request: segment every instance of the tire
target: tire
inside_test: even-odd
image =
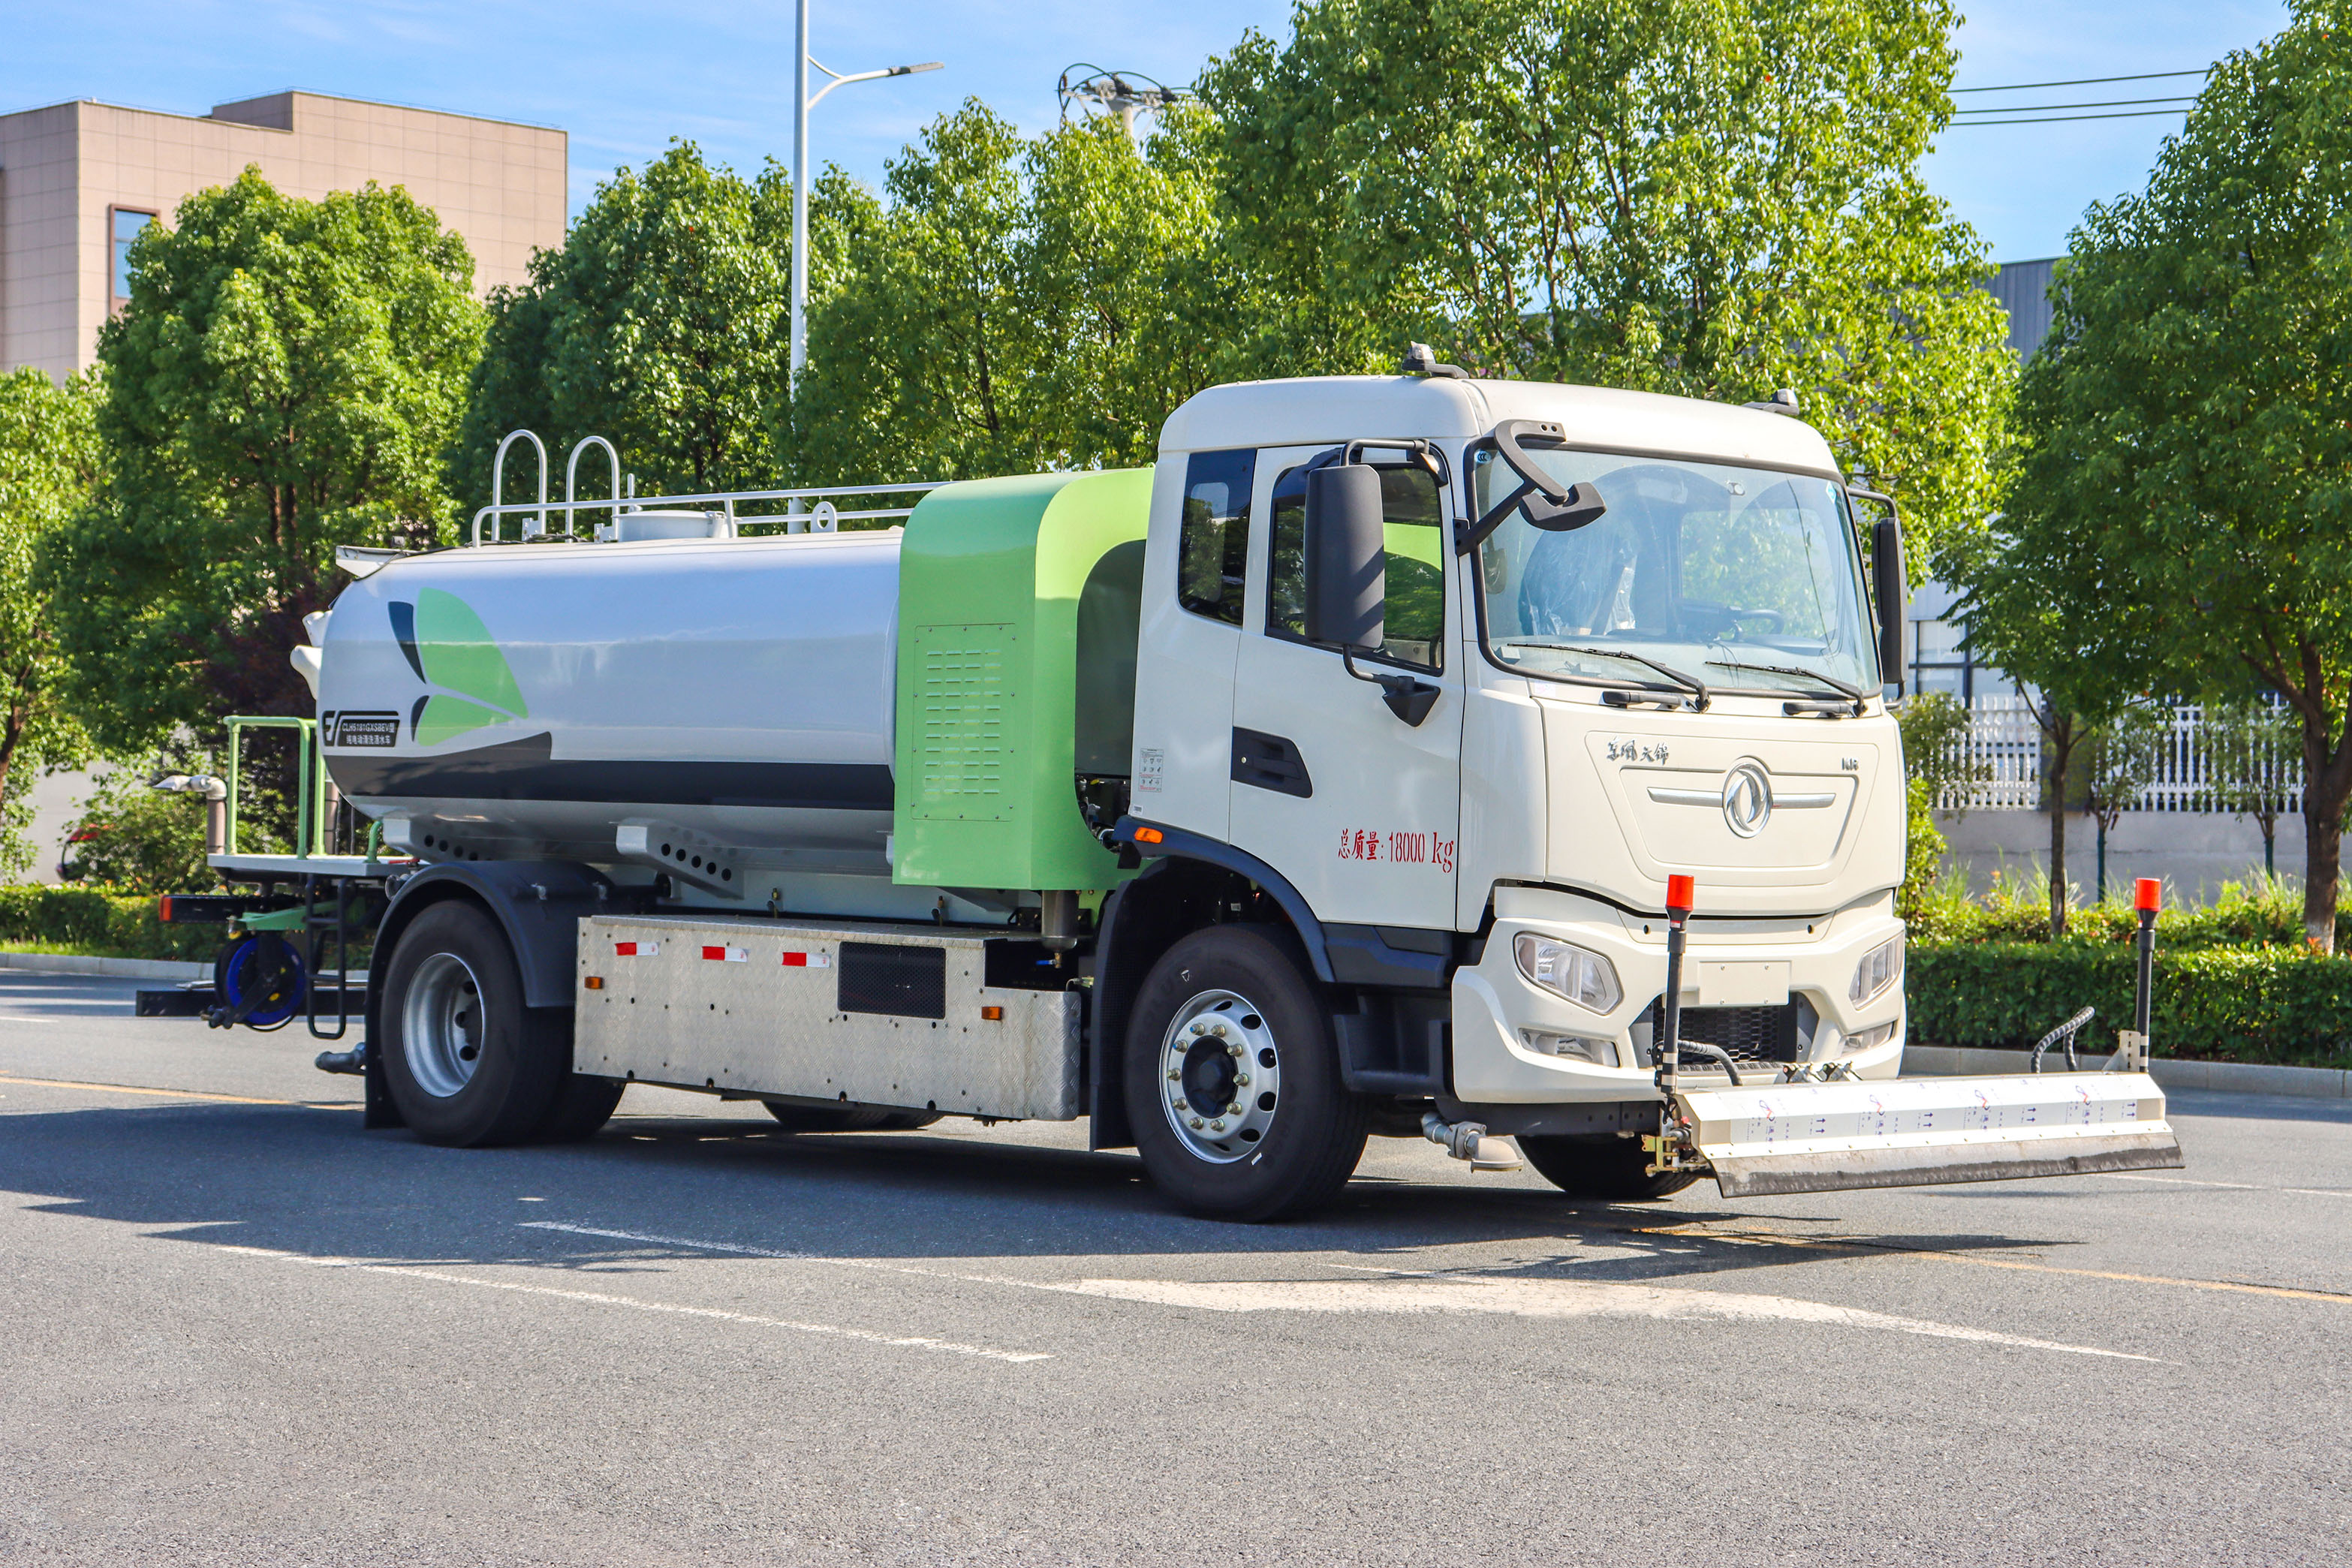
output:
[[[550,1126],[571,1080],[570,1012],[525,1007],[520,977],[508,941],[490,915],[471,903],[453,899],[424,911],[401,935],[387,974],[380,1020],[386,1087],[406,1124],[425,1143],[455,1146],[483,1146],[524,1142]]]
[[[896,1110],[868,1105],[814,1106],[782,1101],[765,1101],[765,1108],[785,1131],[797,1133],[887,1131],[917,1130],[940,1120],[940,1113]]]
[[[626,1081],[569,1072],[546,1119],[533,1136],[532,1141],[546,1144],[576,1143],[593,1137],[609,1121],[626,1088]]]
[[[1185,936],[1154,965],[1134,1001],[1124,1051],[1127,1104],[1139,1151],[1156,1188],[1182,1208],[1200,1217],[1254,1221],[1300,1216],[1334,1199],[1361,1157],[1366,1137],[1367,1103],[1342,1084],[1327,1013],[1294,943],[1263,926],[1227,925]]]
[[[1687,1172],[1654,1176],[1645,1173],[1649,1156],[1638,1140],[1614,1136],[1521,1135],[1515,1140],[1528,1163],[1548,1180],[1570,1197],[1622,1201],[1644,1201],[1668,1197],[1698,1181],[1701,1173]]]

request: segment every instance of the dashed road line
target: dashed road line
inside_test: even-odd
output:
[[[1800,1237],[1768,1231],[1708,1229],[1696,1226],[1639,1228],[1624,1233],[1759,1242],[1811,1249],[1905,1255],[1997,1269],[2111,1281],[2352,1305],[2352,1293],[2264,1284],[2073,1268],[2018,1260],[1991,1258],[1941,1249],[1850,1239]]]
[[[286,1106],[312,1109],[360,1109],[360,1102],[312,1102],[234,1095],[213,1092],[152,1087],[39,1079],[0,1074],[0,1083],[118,1093],[138,1096],[153,1096],[230,1103]]]
[[[434,1269],[224,1244],[218,1249],[247,1256],[574,1301],[850,1340],[890,1347],[913,1349],[1016,1364],[1053,1359],[1050,1353],[1022,1352],[922,1336],[902,1336],[839,1325],[775,1318],[719,1309],[652,1301],[642,1298],[449,1273]]]
[[[1487,1313],[1534,1318],[1635,1317],[1671,1321],[1787,1321],[1900,1333],[2110,1358],[2147,1361],[2157,1358],[2095,1347],[2058,1343],[1783,1297],[1629,1283],[1421,1275],[1403,1270],[1365,1270],[1396,1275],[1381,1281],[1328,1280],[1211,1281],[1100,1279],[1045,1281],[952,1272],[901,1264],[550,1221],[526,1221],[520,1228],[727,1254],[817,1263],[1143,1303],[1232,1312],[1276,1311],[1357,1314]]]
[[[2352,1189],[2314,1189],[2242,1183],[2207,1181],[2162,1176],[2142,1173],[2099,1172],[2087,1174],[2105,1179],[2128,1180],[2227,1190],[2255,1191],[2352,1199]]]

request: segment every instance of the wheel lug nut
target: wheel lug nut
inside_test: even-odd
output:
[[[1193,1129],[1198,1130],[1203,1126],[1203,1119],[1198,1116],[1190,1118],[1189,1125]]]
[[[1223,1132],[1226,1124],[1222,1118],[1210,1123],[1211,1130]]]
[[[1244,1107],[1238,1101],[1228,1105],[1227,1115],[1237,1116],[1242,1114]]]
[[[1246,1073],[1236,1074],[1236,1083],[1241,1086],[1247,1086],[1251,1082],[1250,1076]]]
[[[1245,1049],[1243,1045],[1236,1043],[1229,1044],[1227,1048],[1230,1055],[1238,1058],[1245,1055]]]
[[[1181,1082],[1181,1072],[1180,1069],[1171,1068],[1166,1074],[1170,1082]],[[1243,1082],[1246,1082],[1245,1077]]]

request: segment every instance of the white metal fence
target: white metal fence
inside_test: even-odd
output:
[[[1943,757],[1947,777],[1969,781],[1946,785],[1939,792],[1937,806],[1948,810],[2032,810],[2041,807],[2043,737],[2031,704],[2014,693],[1979,694],[1969,705],[1970,724]],[[2303,760],[2296,744],[2266,746],[2260,756],[2242,760],[2221,757],[2210,740],[2200,705],[2179,704],[2169,706],[2169,725],[2161,743],[2156,776],[2127,810],[2169,812],[2212,812],[2231,810],[2224,798],[2225,789],[2238,781],[2230,774],[2252,774],[2279,800],[2281,815],[2299,814]]]

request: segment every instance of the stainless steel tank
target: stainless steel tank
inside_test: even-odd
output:
[[[347,589],[326,619],[317,683],[326,765],[347,799],[385,824],[386,841],[433,858],[566,858],[609,863],[653,855],[631,825],[728,846],[728,864],[884,874],[891,824],[894,685],[900,530],[883,532],[522,545],[455,549],[394,560]]]

